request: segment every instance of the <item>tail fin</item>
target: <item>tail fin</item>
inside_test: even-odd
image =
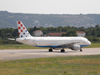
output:
[[[30,33],[29,33],[24,25],[21,21],[17,21],[17,23],[19,35],[20,38],[27,37],[31,37]]]

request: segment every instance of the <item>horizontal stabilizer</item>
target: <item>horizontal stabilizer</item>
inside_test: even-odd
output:
[[[16,39],[10,38],[7,39],[10,40],[14,40]]]

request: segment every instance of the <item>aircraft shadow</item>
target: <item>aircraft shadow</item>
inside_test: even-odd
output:
[[[48,51],[36,51],[39,53],[76,53],[80,51],[67,51],[67,50],[64,52],[60,52],[59,50],[57,51],[50,52]]]

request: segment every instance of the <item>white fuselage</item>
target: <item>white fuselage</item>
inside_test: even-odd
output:
[[[66,45],[69,44],[74,44],[72,43],[80,45],[81,47],[86,46],[88,46],[92,43],[90,41],[83,37],[26,37],[24,38],[18,38],[15,40],[21,43],[33,46],[40,47],[48,47],[57,48],[61,46],[61,45],[65,45],[67,47]]]

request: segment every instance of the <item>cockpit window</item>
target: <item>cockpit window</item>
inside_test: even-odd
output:
[[[88,41],[88,39],[86,38],[82,38],[82,41]]]

